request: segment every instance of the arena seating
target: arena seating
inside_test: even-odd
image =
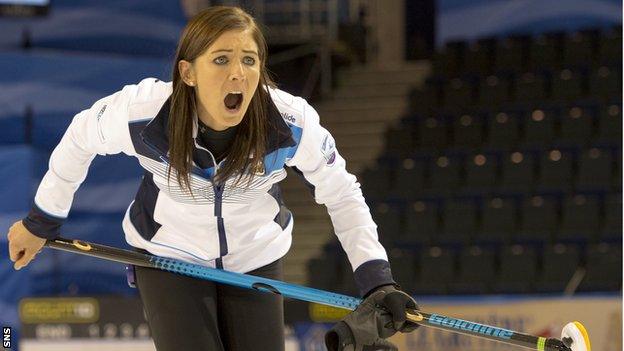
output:
[[[50,152],[56,146],[74,115],[103,97],[114,92],[124,85],[134,83],[162,71],[161,79],[167,76],[168,60],[140,57],[122,57],[111,55],[68,54],[34,49],[30,51],[5,51],[0,57],[6,73],[0,79],[4,94],[0,100],[12,108],[0,111],[0,159],[4,159],[4,179],[10,179],[3,190],[4,198],[0,202],[0,223],[6,228],[27,214],[42,176],[47,171]],[[136,161],[121,155],[109,157],[96,157],[91,165],[88,177],[79,190],[62,233],[66,237],[95,241],[121,247],[126,246],[120,223],[127,207],[137,190],[142,172]],[[7,287],[23,286],[30,295],[94,293],[135,294],[125,283],[123,266],[85,257],[45,251],[38,256],[38,261],[20,275],[8,274],[12,269],[10,260],[4,261],[0,266],[0,276],[23,280],[20,284],[8,284]],[[12,293],[0,289],[0,299],[7,300],[4,294]],[[21,297],[27,294],[18,292]]]
[[[455,279],[450,285],[451,291],[462,294],[481,294],[490,292],[496,277],[495,265],[496,259],[495,251],[491,248],[476,246],[465,247],[459,254],[458,261],[458,271]]]
[[[622,249],[620,245],[610,245],[606,243],[601,243],[590,246],[587,250],[586,257],[586,274],[585,278],[581,284],[580,290],[585,291],[614,291],[621,288],[622,266]]]
[[[538,277],[535,287],[536,292],[559,292],[563,291],[574,274],[580,262],[580,253],[578,247],[574,245],[567,245],[559,243],[548,247],[544,250],[543,255],[542,270]]]
[[[416,294],[562,293],[576,271],[585,272],[579,291],[608,291],[621,289],[622,196],[621,189],[622,102],[621,63],[621,48],[621,28],[595,29],[572,33],[548,33],[534,37],[516,36],[501,39],[487,38],[474,43],[450,42],[434,56],[432,63],[434,71],[424,86],[413,90],[410,113],[403,118],[400,126],[388,128],[386,151],[361,177],[362,188],[379,228],[380,241],[389,249],[391,264],[398,280]],[[310,275],[328,268],[329,262],[310,268]],[[329,246],[333,251],[339,244],[335,242]]]
[[[106,2],[95,0],[57,0],[53,5],[53,9],[48,16],[35,20],[18,18],[0,22],[0,30],[4,35],[0,39],[0,46],[4,48],[13,48],[26,45],[32,48],[42,48],[63,52],[63,57],[69,57],[76,53],[111,54],[122,56],[169,58],[175,50],[179,34],[184,26],[186,19],[178,2],[158,2],[142,0],[134,1],[114,0]]]

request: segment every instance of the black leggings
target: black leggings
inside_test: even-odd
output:
[[[283,297],[277,295],[210,282],[149,268],[136,267],[136,283],[139,291],[157,351],[202,350],[246,350],[264,350],[277,351],[284,350]],[[248,273],[257,276],[282,280],[282,264],[280,260]]]

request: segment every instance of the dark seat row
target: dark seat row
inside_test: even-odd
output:
[[[415,158],[408,158],[398,161],[391,159],[383,159],[372,168],[365,169],[360,178],[364,195],[370,200],[399,199],[413,199],[425,196],[473,195],[496,194],[524,194],[536,191],[544,193],[558,193],[574,191],[591,192],[603,192],[621,190],[621,155],[619,150],[603,148],[588,148],[578,152],[555,149],[541,152],[499,152],[468,154],[444,154]]]
[[[422,89],[416,89],[412,91],[410,96],[412,109],[417,112],[427,112],[433,109],[445,108],[458,110],[467,108],[499,106],[517,103],[541,103],[553,101],[569,102],[581,99],[593,98],[605,102],[621,98],[622,92],[622,69],[621,64],[614,66],[602,66],[590,70],[566,68],[554,71],[544,70],[495,74],[486,76],[466,76],[449,79],[442,76],[434,76],[430,78]]]
[[[621,104],[596,105],[575,103],[564,106],[549,106],[520,109],[504,109],[471,113],[449,114],[440,113],[432,116],[423,116],[413,115],[404,119],[399,127],[388,129],[386,133],[386,149],[388,153],[405,156],[420,151],[442,150],[483,149],[483,150],[520,148],[527,149],[542,149],[554,147],[586,146],[590,144],[608,146],[619,146],[622,138],[622,119]]]
[[[477,72],[486,74],[496,70],[507,69],[523,70],[539,67],[556,67],[592,64],[597,65],[607,62],[612,63],[618,63],[622,61],[622,30],[621,25],[606,30],[592,29],[567,34],[559,32],[547,33],[533,37],[525,35],[517,35],[501,39],[493,38],[485,38],[471,43],[464,41],[455,41],[447,43],[442,50],[436,53],[433,59],[435,72],[449,74],[460,74],[464,72]]]
[[[581,243],[602,241],[619,242],[622,237],[622,203],[621,192],[605,196],[585,195],[577,195],[560,198],[552,196],[502,197],[491,197],[474,199],[454,198],[443,200],[420,200],[412,202],[384,202],[371,205],[373,217],[377,224],[381,242],[387,247],[398,246],[448,245],[453,246],[473,244],[496,245],[514,243],[537,244],[546,244],[554,242],[568,242]]]
[[[557,292],[562,293],[566,288],[577,291],[616,291],[622,288],[622,251],[620,246],[600,243],[585,247],[558,243],[541,249],[523,245],[509,245],[498,250],[481,246],[472,246],[456,251],[437,246],[427,247],[417,251],[399,249],[389,250],[389,259],[394,277],[404,290],[414,295],[436,294],[532,293]],[[330,251],[320,257],[311,259],[308,264],[308,272],[311,285],[317,288],[352,294],[357,294],[353,281],[351,266],[341,253]],[[580,284],[574,284],[573,275]]]
[[[425,249],[416,256],[405,252],[391,253],[390,260],[393,272],[400,282],[408,282],[407,290],[419,294],[435,294],[446,293],[467,294],[502,293],[563,292],[569,284],[575,274],[580,274],[581,282],[578,287],[569,286],[580,291],[614,291],[621,288],[622,260],[621,247],[602,243],[590,246],[583,252],[573,245],[556,244],[545,248],[541,252],[529,246],[515,245],[507,246],[498,251],[476,246],[468,247],[456,254],[453,251],[437,247]]]

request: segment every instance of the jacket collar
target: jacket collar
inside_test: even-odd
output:
[[[144,142],[149,146],[155,149],[162,157],[167,157],[169,148],[168,129],[168,124],[171,98],[168,98],[158,113],[143,129],[140,134]],[[269,154],[277,149],[297,145],[292,136],[292,132],[282,117],[278,109],[269,97],[269,108],[268,110],[269,128],[267,140],[267,147],[266,154]],[[197,154],[197,139],[198,127],[197,116],[193,115],[193,130],[194,146],[193,155]]]

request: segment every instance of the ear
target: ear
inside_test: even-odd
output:
[[[192,87],[196,86],[197,84],[195,72],[193,66],[194,65],[190,62],[185,60],[180,60],[178,63],[178,68],[180,75],[182,79],[185,83],[186,84]]]

